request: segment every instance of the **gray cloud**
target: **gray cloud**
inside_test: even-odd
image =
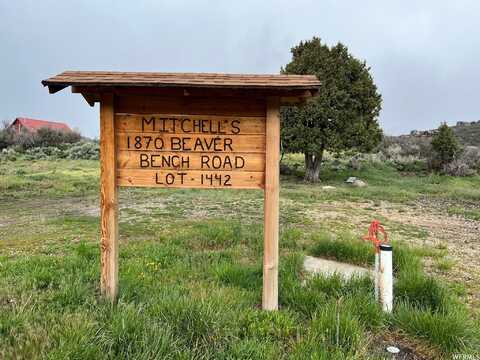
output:
[[[436,127],[443,121],[480,120],[478,96],[480,92],[480,74],[478,70],[480,39],[477,28],[480,3],[476,1],[350,1],[319,0],[315,1],[161,1],[32,1],[6,1],[0,0],[0,119],[11,119],[19,115],[65,121],[90,136],[98,136],[98,108],[90,108],[79,95],[65,91],[51,96],[40,84],[40,80],[65,70],[186,71],[276,73],[290,58],[289,49],[301,40],[318,36],[331,45],[339,41],[346,44],[355,56],[367,60],[384,100],[381,122],[387,133],[395,134]]]

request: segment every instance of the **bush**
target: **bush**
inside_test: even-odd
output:
[[[40,160],[55,159],[64,158],[65,156],[64,152],[60,149],[54,146],[47,146],[45,147],[38,147],[30,148],[25,151],[25,158],[31,160]]]
[[[470,168],[470,166],[465,162],[460,159],[457,159],[445,164],[441,167],[441,172],[444,174],[448,175],[464,177],[465,176],[471,176],[475,174],[476,173],[474,169]]]
[[[431,151],[431,139],[428,137],[404,136],[393,137],[391,136],[385,136],[379,147],[379,151],[384,154],[387,159],[394,160],[400,157],[408,157],[418,159],[423,159],[427,158]]]
[[[16,161],[17,159],[20,155],[15,149],[11,148],[3,148],[1,152],[0,153],[0,160],[12,161]]]
[[[65,151],[66,155],[66,158],[71,159],[94,160],[98,160],[100,151],[99,148],[99,144],[95,142],[83,142],[74,144],[69,148]]]
[[[426,159],[431,152],[430,138],[425,137],[402,136],[398,137],[385,137],[379,148],[380,154],[383,155],[385,161],[389,162],[393,166],[399,171],[410,172],[424,172],[428,170]]]
[[[474,175],[476,171],[480,169],[480,148],[472,146],[468,146],[470,147],[465,148],[462,153],[458,157],[453,160],[449,162],[444,164],[441,168],[442,173],[449,175],[456,176],[469,176]]]
[[[4,149],[13,145],[14,143],[14,138],[15,134],[13,130],[7,128],[3,128],[5,129],[0,130],[0,150]]]
[[[82,140],[80,133],[73,131],[64,131],[47,128],[39,128],[36,132],[22,131],[18,134],[10,128],[5,128],[0,131],[0,150],[9,147],[14,147],[19,151],[24,151],[31,148],[48,147],[57,147],[63,144],[69,144],[76,143]]]
[[[384,160],[388,162],[395,167],[398,171],[420,173],[424,173],[430,170],[434,170],[446,175],[457,176],[467,176],[474,175],[480,168],[480,148],[473,146],[466,147],[463,151],[452,129],[443,123],[432,139],[430,136],[406,136],[390,137],[386,136],[378,149]]]
[[[460,159],[466,163],[470,168],[479,170],[480,168],[480,147],[474,146],[468,146],[464,148],[464,150]]]
[[[38,147],[49,146],[57,146],[62,144],[73,143],[79,142],[82,138],[79,132],[73,131],[66,131],[58,130],[47,128],[39,128],[36,132],[32,134],[34,146]]]
[[[20,158],[23,158],[27,160],[54,160],[61,159],[84,160],[99,160],[99,144],[96,142],[80,142],[82,143],[65,144],[61,144],[58,146],[33,147],[23,150],[19,147],[14,147],[4,148],[0,153],[0,160],[14,161]]]

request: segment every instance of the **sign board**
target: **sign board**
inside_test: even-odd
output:
[[[253,189],[264,188],[265,158],[265,117],[218,116],[212,115],[207,116],[166,114],[133,114],[115,113],[115,122],[118,186],[138,186],[184,188],[234,188]]]
[[[269,310],[278,309],[278,264],[280,104],[299,104],[317,91],[319,83],[315,76],[303,75],[268,75],[160,73],[90,72],[75,71],[62,73],[42,82],[52,94],[70,85],[74,93],[80,93],[91,106],[100,102],[101,236],[101,292],[114,303],[118,294],[118,186],[185,188],[260,189],[264,190],[264,240],[262,308]]]

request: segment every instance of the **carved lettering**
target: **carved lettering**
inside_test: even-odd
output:
[[[225,187],[258,188],[263,186],[265,166],[265,118],[208,116],[196,115],[149,115],[119,114],[116,119],[118,176],[120,186],[140,184],[140,186],[148,186],[149,181],[152,186],[183,187]]]

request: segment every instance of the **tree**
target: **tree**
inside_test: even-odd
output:
[[[354,58],[348,51],[347,47],[340,43],[332,47],[322,44],[320,38],[315,37],[311,40],[303,42],[291,49],[292,60],[280,71],[285,74],[315,74],[321,82],[320,93],[301,107],[282,108],[282,146],[285,152],[299,152],[305,155],[305,181],[314,182],[319,180],[320,169],[325,150],[339,152],[350,149],[361,151],[370,151],[381,141],[382,133],[378,123],[378,116],[381,109],[381,96],[378,92],[366,63]]]
[[[14,142],[14,138],[15,134],[13,130],[9,127],[10,122],[6,120],[4,120],[0,126],[0,150],[1,150],[10,146],[15,143]]]
[[[435,154],[434,168],[440,168],[449,163],[453,161],[457,155],[461,152],[461,147],[459,143],[458,139],[454,132],[446,123],[442,123],[438,129],[437,133],[433,137],[431,143],[432,149]]]

